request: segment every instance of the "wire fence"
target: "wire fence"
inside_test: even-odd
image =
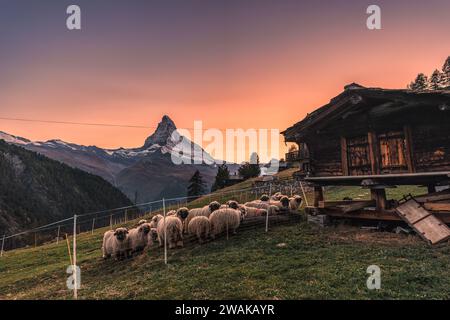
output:
[[[200,208],[214,201],[224,204],[229,200],[234,200],[241,204],[258,199],[264,194],[271,196],[277,192],[288,196],[299,195],[303,198],[302,206],[308,205],[308,197],[312,196],[310,189],[303,181],[291,179],[286,179],[277,181],[273,181],[257,186],[251,186],[237,190],[225,190],[204,195],[200,197],[182,197],[165,199],[118,208],[81,214],[15,234],[2,236],[1,242],[1,255],[3,259],[7,257],[7,251],[23,247],[37,247],[45,244],[62,242],[67,245],[74,277],[74,283],[76,283],[77,235],[89,233],[93,234],[98,229],[107,227],[112,230],[120,226],[134,227],[140,219],[149,219],[157,214],[161,214],[165,217],[169,211],[182,207],[193,208]],[[283,224],[290,224],[298,222],[301,218],[299,211],[294,212],[287,210],[276,215],[272,215],[268,212],[264,215],[245,218],[238,227],[240,233],[253,229],[257,229],[267,233],[270,228]],[[185,235],[183,239],[183,246],[199,245],[198,240],[195,235]],[[164,237],[164,262],[168,264],[167,247],[167,241]],[[227,228],[226,233],[221,235],[228,239],[234,231]],[[77,285],[74,285],[74,297],[77,298]],[[159,245],[157,240],[154,246]],[[72,242],[72,251],[69,243]]]

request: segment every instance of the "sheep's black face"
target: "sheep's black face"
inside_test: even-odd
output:
[[[265,195],[262,195],[260,198],[260,200],[265,202],[270,200],[269,196]]]
[[[189,210],[186,208],[180,208],[179,210],[178,208],[177,215],[180,219],[185,220],[187,217],[189,213]]]
[[[228,205],[229,205],[230,208],[237,210],[239,207],[238,203],[235,201],[229,201]]]
[[[300,197],[296,197],[295,199],[298,204],[300,205],[302,202],[302,198]]]
[[[150,232],[150,226],[148,224],[144,224],[141,228],[140,230],[146,235]]]
[[[216,201],[214,201],[210,203],[209,207],[211,212],[215,212],[214,211],[219,209],[221,205]]]
[[[129,231],[124,228],[120,228],[116,230],[114,234],[119,241],[121,241],[125,240],[128,233],[128,232]]]
[[[288,207],[289,205],[289,198],[285,197],[282,197],[280,201],[283,207]]]

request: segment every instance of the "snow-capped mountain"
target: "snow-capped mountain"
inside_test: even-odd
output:
[[[101,176],[123,191],[131,199],[140,202],[152,201],[161,197],[177,197],[186,195],[187,182],[197,168],[201,172],[209,187],[212,183],[217,170],[213,158],[199,146],[181,136],[174,140],[171,135],[176,129],[175,124],[168,116],[164,116],[153,134],[146,139],[143,147],[133,148],[105,149],[94,146],[86,146],[65,142],[60,140],[34,141],[0,132],[0,138],[9,143],[23,147],[87,172]],[[178,165],[173,162],[172,157],[183,159],[185,164]],[[194,164],[203,160],[203,164]]]

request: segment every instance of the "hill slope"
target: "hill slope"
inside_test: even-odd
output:
[[[0,234],[8,234],[48,223],[78,214],[108,208],[118,207],[131,204],[130,200],[121,192],[100,177],[92,175],[78,169],[74,169],[66,165],[43,156],[16,146],[8,144],[0,140]]]

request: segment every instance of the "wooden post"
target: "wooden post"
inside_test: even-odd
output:
[[[415,171],[414,152],[413,143],[411,127],[407,125],[404,126],[405,144],[405,150],[406,154],[405,154],[408,167],[408,171],[413,174],[416,170]]]
[[[369,132],[368,133],[369,155],[372,174],[379,174],[380,172],[379,155],[378,157],[379,153],[378,141],[376,133],[372,131],[371,131]]]
[[[75,214],[73,220],[74,218],[73,235],[73,269],[74,289],[74,298],[76,299],[78,298],[77,291],[78,290],[77,285],[77,259],[77,246],[76,248],[77,242],[76,244],[77,235],[76,230],[77,232],[77,215]]]
[[[427,189],[428,193],[435,193],[436,191],[436,189],[434,185],[427,185]]]
[[[376,207],[378,211],[382,211],[386,209],[386,193],[384,188],[372,188],[371,191],[371,198],[376,201]]]
[[[166,216],[165,199],[163,197],[163,205],[164,223],[164,261],[167,266],[167,233]]]
[[[60,230],[60,226],[59,224],[57,231],[57,237],[56,244],[59,244]]]
[[[314,207],[319,207],[319,202],[324,200],[323,190],[322,186],[314,186]]]
[[[0,253],[0,257],[4,256],[3,255],[4,249],[5,239],[6,235],[4,234],[3,236],[1,249]]]
[[[349,174],[348,161],[347,146],[347,142],[345,137],[341,137],[341,154],[342,170],[343,176],[348,176]]]
[[[110,229],[113,229],[112,215],[111,213],[110,218]]]
[[[266,223],[265,230],[266,234],[268,232],[269,218],[269,210],[265,210],[267,211],[266,214]]]
[[[68,251],[70,262],[71,265],[73,265],[71,251],[70,249],[70,245],[68,235],[66,232],[66,240]]]
[[[127,223],[128,213],[128,209],[125,209],[124,215],[125,223]]]
[[[94,217],[92,222],[92,226],[91,233],[93,236],[95,224],[95,217]]]

